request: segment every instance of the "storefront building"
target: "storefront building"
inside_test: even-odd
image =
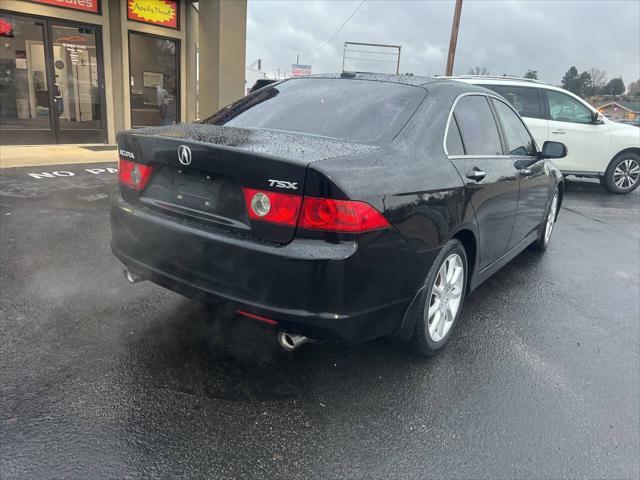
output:
[[[122,129],[171,124],[195,120],[199,112],[206,115],[244,94],[246,20],[246,0],[81,0],[3,0],[0,4],[0,145],[27,144],[115,143],[115,134]],[[198,85],[206,81],[207,88],[198,95]],[[203,39],[199,38],[198,31],[204,31]]]

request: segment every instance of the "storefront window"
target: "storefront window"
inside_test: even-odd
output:
[[[44,36],[44,26],[42,22],[24,18],[2,15],[0,19],[0,129],[50,129],[49,98],[45,59]],[[11,134],[3,131],[3,137]]]
[[[132,127],[136,127],[174,124],[179,121],[178,114],[179,83],[178,76],[178,60],[179,42],[169,39],[130,32],[129,37],[130,63],[130,102]]]

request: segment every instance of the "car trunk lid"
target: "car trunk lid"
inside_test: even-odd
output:
[[[185,124],[175,126],[151,128],[124,132],[118,135],[119,150],[121,158],[153,167],[151,177],[144,189],[138,192],[121,186],[122,195],[126,200],[141,204],[162,214],[195,224],[200,227],[223,231],[235,235],[244,235],[254,240],[281,243],[290,243],[295,233],[295,225],[287,226],[249,219],[242,188],[248,188],[303,196],[307,166],[313,162],[338,156],[363,153],[372,150],[375,146],[344,142],[324,138],[273,131],[244,129],[198,124]]]

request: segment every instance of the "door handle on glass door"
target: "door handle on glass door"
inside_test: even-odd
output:
[[[474,167],[474,169],[466,173],[466,177],[477,182],[478,182],[484,179],[487,173],[481,170],[476,167]]]

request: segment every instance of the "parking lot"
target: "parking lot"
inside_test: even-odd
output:
[[[526,478],[588,477],[639,478],[640,420],[640,189],[626,196],[605,193],[595,181],[570,180],[550,249],[543,255],[529,248],[469,297],[457,332],[444,353],[431,359],[420,358],[385,340],[348,347],[336,344],[307,345],[291,354],[280,349],[271,328],[192,301],[147,282],[129,286],[109,248],[109,197],[115,186],[114,164],[4,169],[0,173],[0,389],[0,477],[5,478]]]

